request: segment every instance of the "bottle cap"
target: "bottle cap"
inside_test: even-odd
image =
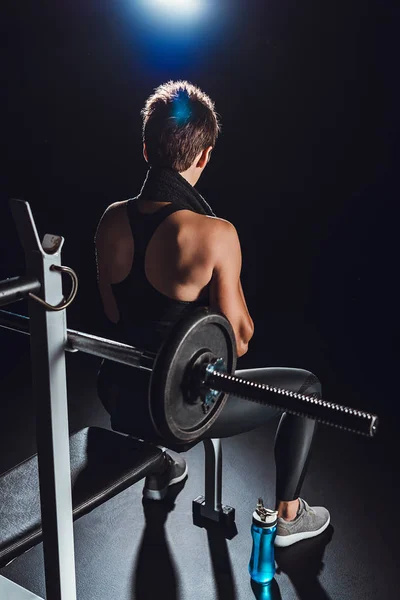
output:
[[[253,522],[259,526],[270,526],[276,523],[277,521],[278,512],[272,510],[266,509],[267,513],[268,514],[262,515],[260,515],[257,511],[257,510],[253,512]]]
[[[253,523],[254,521],[261,526],[267,526],[275,524],[277,520],[278,512],[264,507],[263,500],[262,498],[258,498],[257,507],[253,514]]]

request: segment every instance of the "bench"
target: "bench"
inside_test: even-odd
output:
[[[101,504],[142,479],[148,474],[162,470],[165,463],[162,451],[156,447],[111,431],[96,427],[90,427],[81,430],[70,437],[70,452],[73,516],[74,520],[86,514]],[[40,542],[42,538],[37,455],[33,455],[0,476],[0,568],[18,556]]]

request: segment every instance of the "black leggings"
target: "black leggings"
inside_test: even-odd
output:
[[[114,364],[110,365],[105,361],[99,373],[98,386],[99,397],[110,415],[113,429],[127,433],[148,441],[161,442],[156,439],[147,407],[138,400],[147,396],[150,373]],[[312,442],[316,428],[316,421],[283,413],[281,417],[275,438],[276,486],[276,499],[287,501],[295,500],[299,495],[308,464]],[[252,430],[262,425],[280,414],[275,409],[260,405],[231,395],[216,421],[202,438],[220,438],[229,437]],[[309,371],[293,368],[270,367],[235,371],[237,375],[255,382],[266,383],[309,395],[321,395],[321,386],[319,380]]]
[[[299,495],[308,464],[312,442],[316,428],[316,421],[284,413],[280,420],[275,438],[276,488],[276,499],[287,501],[296,499]],[[215,438],[230,437],[256,428],[279,414],[275,409],[260,405],[231,395],[228,399],[220,415],[208,431],[206,437]],[[302,369],[275,367],[239,370],[235,373],[244,379],[284,388],[309,395],[316,394],[321,396],[321,385],[317,378],[311,373]]]

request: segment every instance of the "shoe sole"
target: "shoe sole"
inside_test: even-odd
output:
[[[151,490],[144,488],[143,492],[143,496],[145,499],[156,500],[162,500],[166,495],[170,486],[178,483],[184,480],[188,474],[188,467],[186,463],[184,474],[179,476],[172,479],[165,488],[163,488],[160,490]]]
[[[311,538],[316,536],[322,533],[328,526],[330,522],[330,514],[327,521],[320,529],[314,531],[297,533],[286,536],[276,536],[275,541],[275,547],[287,547],[302,540]]]

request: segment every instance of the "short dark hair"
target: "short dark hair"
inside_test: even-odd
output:
[[[214,147],[220,127],[213,101],[197,87],[186,81],[169,81],[156,88],[154,92],[147,100],[141,112],[143,119],[143,141],[146,145],[148,161],[151,166],[158,166],[169,167],[182,172],[189,168],[199,153],[210,146]]]

